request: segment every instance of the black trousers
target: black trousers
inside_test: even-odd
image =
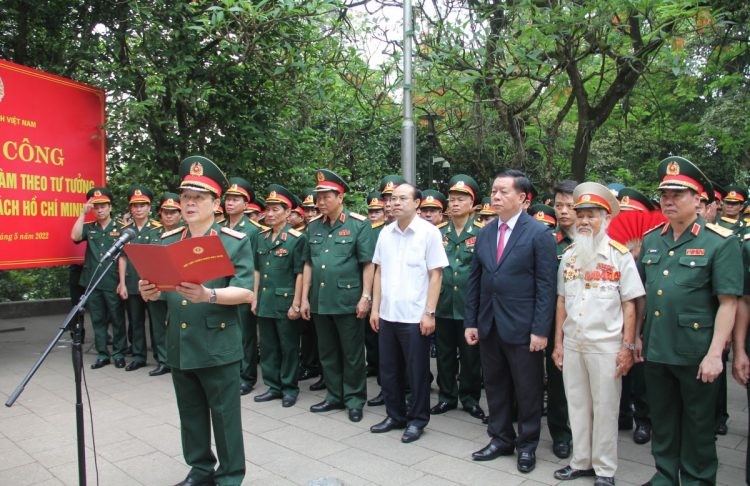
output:
[[[429,406],[430,380],[429,375],[429,337],[420,335],[419,325],[414,323],[401,323],[386,321],[380,318],[379,343],[379,374],[387,415],[393,420],[422,428],[426,426],[430,419]],[[405,401],[405,377],[411,391],[408,410]]]
[[[480,340],[480,354],[489,413],[488,435],[501,447],[514,447],[520,452],[535,452],[539,441],[541,426],[541,417],[543,394],[543,363],[544,351],[530,352],[528,344],[519,345],[506,343],[501,339],[494,325],[489,335]],[[518,404],[518,435],[513,428],[513,399],[514,395]]]

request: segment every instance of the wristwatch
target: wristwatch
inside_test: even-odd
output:
[[[631,351],[635,351],[636,347],[634,343],[623,343],[623,348]]]
[[[217,300],[217,297],[216,290],[212,288],[210,291],[209,303],[212,304],[216,304]]]
[[[362,296],[361,297],[366,299],[368,302],[372,302],[372,296],[369,294],[362,294]]]
[[[425,311],[425,314],[426,316],[434,318],[436,314],[435,311]]]

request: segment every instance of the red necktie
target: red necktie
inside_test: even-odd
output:
[[[504,246],[505,242],[504,241],[505,233],[508,227],[507,223],[502,223],[500,226],[500,231],[497,246],[497,260],[498,264],[502,256],[504,250]]]

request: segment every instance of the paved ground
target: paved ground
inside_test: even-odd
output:
[[[311,414],[307,407],[323,398],[323,392],[309,392],[305,381],[297,405],[284,410],[278,401],[256,404],[250,395],[243,397],[243,425],[247,463],[246,484],[279,485],[306,485],[319,478],[337,479],[343,485],[514,485],[557,484],[551,473],[566,464],[553,455],[545,425],[536,470],[525,476],[516,471],[514,456],[483,463],[472,462],[469,454],[487,444],[485,426],[458,409],[433,418],[422,438],[414,444],[401,444],[399,432],[380,435],[369,434],[369,426],[383,419],[384,407],[366,407],[363,422],[352,424],[343,412]],[[177,413],[170,376],[148,377],[149,367],[129,373],[111,366],[96,371],[88,368],[96,356],[90,351],[85,356],[85,375],[91,407],[85,402],[88,484],[96,484],[95,456],[100,484],[108,486],[131,485],[171,485],[182,479],[188,470],[182,459]],[[69,343],[61,341],[13,407],[0,410],[0,485],[74,485],[78,483],[73,382]],[[0,320],[0,394],[4,403],[54,334],[63,316]],[[743,485],[748,411],[744,392],[732,381],[729,399],[730,414],[729,435],[719,438],[719,484]],[[618,484],[641,484],[651,476],[653,466],[649,446],[634,445],[628,433],[620,433]],[[571,482],[571,486],[593,484],[589,478]],[[370,378],[370,397],[377,392],[377,384]]]

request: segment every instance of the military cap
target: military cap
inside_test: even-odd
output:
[[[400,175],[387,175],[381,179],[380,188],[381,196],[385,194],[391,194],[395,188],[408,182]]]
[[[713,187],[715,200],[719,201],[721,202],[726,194],[726,190],[719,184],[715,181],[709,181]]]
[[[603,209],[613,216],[615,216],[620,212],[619,204],[613,193],[607,187],[595,182],[585,182],[577,185],[573,193],[574,203],[574,209],[579,209],[594,208]]]
[[[299,199],[290,191],[283,186],[278,184],[271,184],[267,187],[269,192],[265,202],[267,204],[281,204],[290,209],[297,207]]]
[[[181,181],[179,188],[180,190],[189,189],[197,191],[210,192],[219,198],[228,185],[228,181],[224,173],[212,161],[205,157],[201,156],[190,156],[183,160],[180,166],[179,174]]]
[[[539,197],[539,202],[543,204],[548,206],[552,206],[554,203],[554,194],[548,193],[542,193]]]
[[[725,187],[726,193],[724,197],[724,201],[737,202],[744,203],[747,199],[747,188],[737,184],[730,184]]]
[[[319,169],[316,173],[317,184],[314,190],[316,192],[335,191],[341,194],[347,193],[350,189],[346,182],[336,173],[327,169]]]
[[[701,170],[691,162],[684,158],[676,156],[671,156],[661,161],[658,167],[658,175],[660,180],[659,189],[670,189],[681,190],[690,189],[699,194],[703,192],[708,180]]]
[[[378,191],[373,191],[368,194],[367,199],[367,204],[368,210],[379,210],[384,208],[384,203],[381,197],[381,193]]]
[[[134,184],[129,187],[128,192],[128,204],[141,203],[146,203],[150,204],[153,198],[153,193],[150,189],[143,185],[139,184]]]
[[[254,198],[254,194],[251,188],[251,184],[246,179],[239,177],[233,177],[228,179],[228,188],[225,192],[226,195],[236,195],[243,196],[247,202],[251,202]]]
[[[422,197],[420,205],[420,208],[436,208],[442,211],[446,211],[448,204],[447,199],[444,194],[436,190],[432,189],[427,189],[422,192]]]
[[[537,220],[553,228],[557,226],[557,221],[555,212],[554,208],[548,205],[540,203],[536,203],[531,205],[528,210],[528,213]]]
[[[496,214],[494,210],[492,208],[491,201],[491,197],[484,197],[482,200],[481,208],[479,212],[480,215],[494,215]]]
[[[174,193],[168,192],[163,194],[160,200],[160,204],[159,209],[171,209],[182,210],[179,202],[179,196]]]
[[[607,185],[607,189],[614,194],[616,198],[617,197],[619,196],[619,191],[621,190],[625,187],[623,183],[617,182],[612,182]]]
[[[646,196],[636,189],[628,187],[624,187],[619,190],[617,197],[619,201],[620,207],[623,210],[652,211],[655,209],[652,203]]]
[[[479,187],[476,181],[471,176],[463,174],[458,174],[451,178],[448,183],[448,193],[453,192],[460,192],[468,194],[471,196],[474,204],[476,203],[479,197]]]
[[[94,187],[86,193],[87,200],[93,204],[102,203],[111,203],[113,198],[111,191],[105,187]]]
[[[224,215],[225,211],[225,202],[223,201],[221,201],[217,208],[214,211],[214,215]]]
[[[301,196],[301,206],[304,208],[316,208],[316,202],[315,193],[313,189],[306,189]]]
[[[700,199],[706,203],[709,204],[717,200],[718,191],[714,187],[712,182],[708,181],[706,187],[705,185],[704,190],[700,194]]]
[[[246,209],[244,212],[245,214],[249,213],[258,212],[265,212],[265,200],[260,197],[255,197],[253,201],[248,204]]]

